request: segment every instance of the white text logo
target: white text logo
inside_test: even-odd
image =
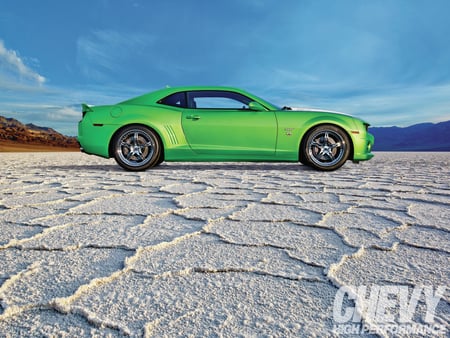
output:
[[[446,286],[439,286],[435,288],[431,286],[416,286],[412,288],[405,285],[373,285],[369,288],[365,285],[355,286],[342,286],[335,295],[333,310],[334,327],[333,331],[337,333],[375,333],[380,332],[401,333],[414,333],[441,334],[446,332],[446,326],[435,324],[435,311],[446,290]]]

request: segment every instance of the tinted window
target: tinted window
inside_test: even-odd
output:
[[[230,109],[234,110],[239,109],[249,109],[248,105],[252,100],[245,96],[234,92],[226,91],[193,91],[187,93],[188,99],[188,104],[189,108],[208,109]]]
[[[186,103],[186,97],[185,92],[179,92],[170,95],[158,101],[159,104],[163,104],[165,105],[177,107],[181,107],[185,108],[187,106]]]

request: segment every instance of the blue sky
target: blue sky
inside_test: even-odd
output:
[[[343,111],[367,120],[375,126],[405,126],[423,122],[437,122],[450,120],[450,1],[444,0],[213,0],[39,0],[2,0],[0,14],[0,115],[53,128],[68,135],[75,135],[82,102],[98,105],[115,103],[169,85],[223,85],[240,87],[282,106],[311,107]]]

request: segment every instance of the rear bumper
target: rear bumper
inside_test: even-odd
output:
[[[84,149],[78,139],[77,141],[78,145],[80,150],[80,152],[85,153]]]
[[[80,145],[80,149],[83,153],[101,156],[102,157],[109,158],[109,143],[115,129],[115,126],[107,125],[93,125],[88,118],[85,118],[78,123],[78,142]]]

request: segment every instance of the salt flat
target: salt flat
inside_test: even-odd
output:
[[[446,290],[433,312],[432,324],[442,329],[435,335],[446,336],[450,327],[449,282],[450,268],[450,153],[377,153],[373,160],[357,165],[350,162],[336,172],[326,173],[314,171],[299,164],[283,163],[165,163],[154,169],[139,173],[125,172],[113,161],[77,153],[0,153],[0,337],[23,336],[189,336],[336,336],[336,294],[341,287],[384,285],[413,288],[420,285]],[[426,300],[421,299],[414,310],[413,323],[425,324]],[[356,304],[347,296],[339,309],[351,309]],[[361,310],[361,322],[370,324],[371,318]],[[389,310],[395,314],[399,307],[393,299]],[[374,335],[395,336],[395,332],[381,331]]]

